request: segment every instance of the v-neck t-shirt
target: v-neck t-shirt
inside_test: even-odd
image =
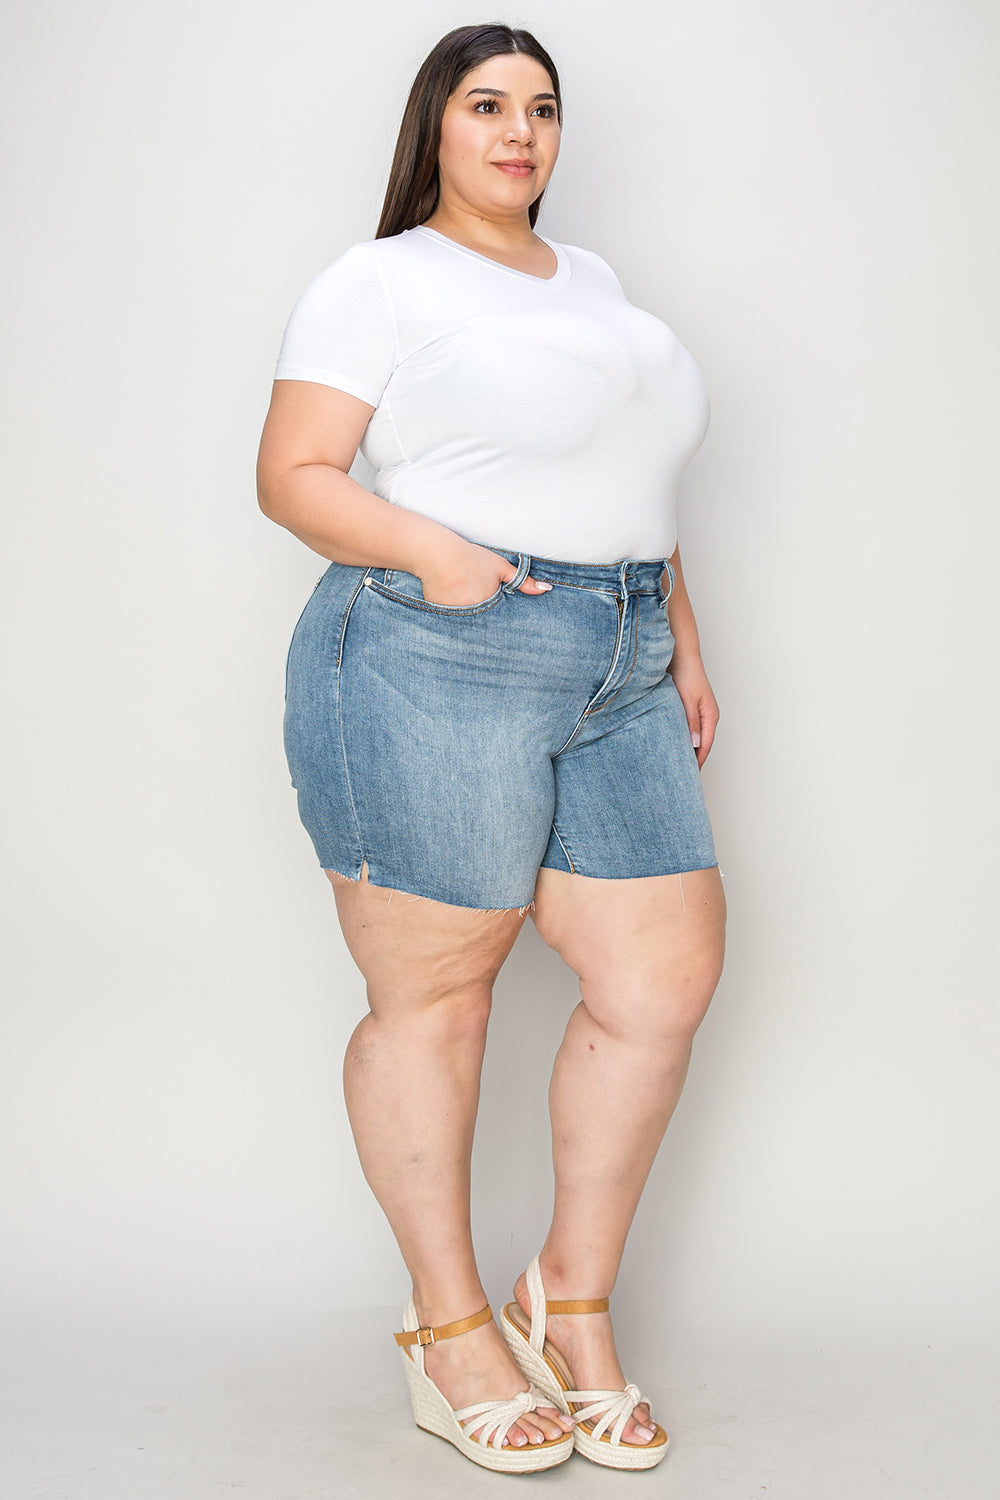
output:
[[[572,562],[666,559],[676,547],[676,499],[681,473],[704,439],[710,417],[706,381],[691,355],[664,321],[630,304],[612,268],[592,251],[544,239],[556,254],[556,272],[548,279],[517,270],[467,248],[424,225],[393,236],[356,244],[320,273],[297,300],[284,332],[274,378],[317,382],[345,391],[375,408],[359,446],[374,471],[373,491],[385,500],[423,514],[474,542]]]

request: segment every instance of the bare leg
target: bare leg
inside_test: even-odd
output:
[[[581,1002],[572,1015],[554,1065],[550,1096],[556,1190],[553,1221],[540,1255],[545,1288],[552,1299],[589,1299],[610,1295],[640,1195],[685,1081],[695,1033],[707,1009],[722,969],[726,904],[719,870],[714,869],[633,880],[597,880],[543,868],[536,888],[534,919],[542,936],[580,977]],[[610,1313],[549,1318],[549,1337],[568,1362],[579,1387],[621,1389],[626,1382],[615,1352]],[[622,1434],[626,1442],[649,1441],[649,1407],[640,1406]],[[524,1276],[515,1287],[518,1302],[529,1310]]]
[[[345,1097],[362,1168],[392,1228],[412,1278],[415,1308],[422,1325],[441,1325],[474,1314],[488,1301],[475,1263],[470,1224],[470,1166],[482,1062],[493,982],[518,934],[523,919],[516,910],[490,913],[446,905],[368,884],[366,869],[360,883],[329,873],[347,946],[366,980],[370,1012],[358,1025],[347,1048],[344,1071]],[[425,1369],[453,1407],[508,1397],[527,1387],[494,1322],[425,1349]],[[560,1436],[568,1424],[550,1407],[523,1417],[510,1431],[509,1441],[515,1445]]]

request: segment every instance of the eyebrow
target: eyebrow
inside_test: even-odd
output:
[[[467,97],[475,93],[494,95],[505,99],[510,97],[509,92],[501,89],[484,88],[480,87],[469,90],[466,96]],[[555,101],[556,97],[554,93],[538,93],[532,96],[530,102],[534,102],[542,100],[551,100]]]

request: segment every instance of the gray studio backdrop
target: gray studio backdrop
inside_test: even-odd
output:
[[[567,115],[564,150],[539,226],[551,238],[592,247],[612,262],[632,299],[669,321],[707,374],[712,427],[681,488],[681,547],[723,722],[704,774],[731,910],[728,969],[697,1041],[689,1082],[637,1217],[616,1302],[622,1319],[794,1338],[926,1339],[985,1328],[998,1207],[988,1183],[995,1061],[995,687],[997,224],[990,149],[997,136],[997,11],[984,3],[676,3],[541,0],[500,18],[533,28],[563,68]],[[441,32],[480,17],[472,6],[204,0],[154,4],[14,2],[3,80],[6,341],[3,361],[6,855],[3,1070],[4,1288],[21,1308],[135,1310],[142,1317],[400,1305],[408,1289],[402,1261],[358,1169],[340,1092],[341,1055],[365,1000],[297,815],[280,744],[284,656],[294,623],[324,562],[257,513],[252,470],[282,326],[306,281],[375,226],[401,107],[417,64]],[[529,926],[499,980],[477,1144],[475,1222],[484,1273],[494,1301],[538,1246],[550,1200],[545,1081],[576,987]]]

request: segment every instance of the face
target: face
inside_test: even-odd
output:
[[[559,153],[560,133],[555,96],[547,70],[534,59],[521,54],[499,54],[465,75],[448,101],[443,115],[439,153],[440,207],[456,206],[494,218],[522,217],[547,184]]]

